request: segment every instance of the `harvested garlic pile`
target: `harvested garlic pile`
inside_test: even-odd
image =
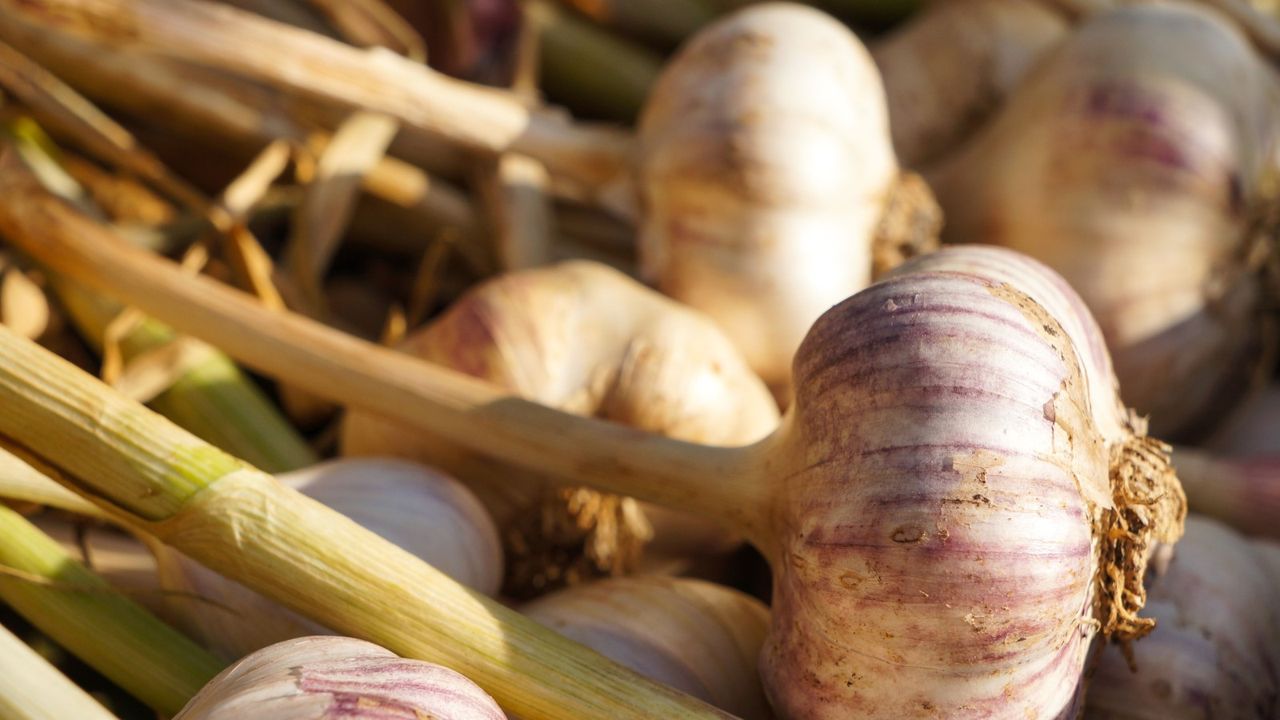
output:
[[[573,413],[592,416],[688,441],[713,445],[740,445],[755,441],[775,428],[779,411],[766,388],[745,365],[732,345],[706,318],[651,291],[607,266],[579,261],[505,275],[474,288],[429,325],[408,336],[401,349],[418,357],[489,381],[518,396]],[[473,489],[503,530],[510,571],[506,591],[518,595],[531,594],[584,577],[633,567],[639,549],[651,533],[670,552],[702,552],[727,545],[726,533],[717,523],[655,507],[640,508],[632,501],[581,489],[563,490],[555,477],[517,484],[511,471],[472,452],[364,411],[349,410],[343,427],[342,450],[348,456],[387,455],[406,457],[446,469]]]
[[[1274,74],[1234,24],[1210,9],[1184,3],[1132,6],[1099,14],[1085,23],[1016,90],[991,124],[929,176],[947,215],[947,241],[993,243],[1028,253],[1061,272],[1088,304],[1108,341],[1125,401],[1147,415],[1161,436],[1184,438],[1204,434],[1254,386],[1273,343],[1273,328],[1263,315],[1264,291],[1258,269],[1272,224],[1280,99]]]
[[[506,716],[490,696],[465,677],[449,669],[426,662],[401,658],[377,645],[352,638],[324,636],[299,638],[271,645],[235,663],[207,684],[173,720],[324,720],[328,719],[373,720],[437,718],[441,720],[506,720]]]
[[[702,29],[669,62],[648,98],[639,123],[640,146],[639,183],[643,204],[640,237],[642,275],[665,293],[708,314],[726,331],[757,373],[783,397],[788,392],[793,354],[813,321],[827,308],[870,283],[875,253],[903,246],[927,245],[937,229],[930,195],[917,178],[900,173],[891,145],[883,88],[871,57],[848,28],[817,10],[789,3],[766,3],[741,10]],[[881,263],[890,266],[902,259],[896,256]]]
[[[502,556],[496,528],[476,498],[462,485],[448,477],[412,463],[386,458],[364,458],[333,461],[278,476],[279,482],[334,509],[417,556],[454,579],[487,595],[496,595],[502,576]],[[174,549],[153,542],[161,587],[171,591],[167,608],[183,630],[225,659],[235,659],[276,642],[328,632],[324,627],[195,562]]]

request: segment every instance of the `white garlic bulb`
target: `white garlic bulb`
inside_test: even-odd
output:
[[[389,720],[393,718],[453,720],[505,720],[506,716],[491,697],[471,681],[455,671],[426,662],[402,658],[372,643],[345,637],[324,636],[296,638],[259,650],[218,674],[187,705],[174,720],[327,720],[335,717],[356,720]]]

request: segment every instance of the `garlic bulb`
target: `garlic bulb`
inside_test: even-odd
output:
[[[426,662],[404,659],[376,645],[347,637],[301,637],[266,647],[232,665],[207,684],[173,720],[326,720],[345,717],[354,720],[389,720],[393,718],[455,720],[505,720],[505,715],[491,697],[460,673]]]
[[[778,714],[791,718],[1059,717],[1077,707],[1081,676],[1094,634],[1135,638],[1151,628],[1136,612],[1142,605],[1142,572],[1154,541],[1176,540],[1185,506],[1161,445],[1143,436],[1141,424],[1121,410],[1096,327],[1068,286],[1036,261],[989,247],[941,251],[909,262],[886,279],[832,309],[813,327],[796,359],[796,408],[777,437],[780,483],[764,521],[775,535],[765,547],[775,572],[771,629],[761,661],[766,690]]]
[[[599,264],[577,261],[504,275],[472,289],[432,323],[410,335],[401,348],[408,353],[491,382],[519,396],[574,413],[594,416],[687,441],[715,445],[741,445],[758,439],[777,427],[778,409],[767,389],[749,370],[727,339],[704,317],[648,289],[615,270]],[[513,470],[369,412],[349,409],[343,428],[342,445],[344,455],[397,455],[443,467],[468,484],[504,529],[510,574],[506,592],[526,596],[583,577],[626,569],[635,561],[628,545],[642,542],[649,529],[634,503],[584,490],[558,491],[512,481]],[[652,507],[644,509],[658,538],[680,538],[684,546],[667,551],[699,552],[732,546],[722,526],[685,514]],[[554,477],[540,481],[549,489]]]
[[[488,595],[496,595],[502,576],[502,554],[495,526],[475,497],[464,487],[448,477],[407,461],[382,458],[336,460],[278,476],[279,481],[338,511],[463,583]],[[157,544],[154,548],[162,586],[184,594],[169,599],[168,606],[184,631],[224,658],[235,659],[269,644],[295,637],[325,633],[327,629],[210,570],[177,551]]]
[[[1228,524],[1240,532],[1280,537],[1280,456],[1274,455],[1239,457],[1218,456],[1210,452],[1180,447],[1174,453],[1173,460],[1193,511]]]
[[[604,579],[552,593],[522,607],[522,612],[543,624],[648,677],[706,701],[745,720],[763,720],[771,717],[756,667],[769,620],[767,608],[755,598],[726,587],[699,580],[656,576]]]
[[[783,396],[789,386],[792,358],[807,330],[825,309],[870,283],[874,237],[900,177],[891,145],[883,87],[871,57],[848,28],[818,10],[790,3],[765,3],[742,9],[701,30],[676,54],[650,92],[639,123],[641,148],[638,176],[644,208],[640,234],[641,274],[665,293],[709,315],[729,335],[755,371]],[[933,205],[924,191],[920,204]]]
[[[1272,581],[1277,592],[1280,593],[1280,542],[1272,540],[1254,538],[1250,542],[1252,548],[1259,559],[1261,567]]]
[[[1151,418],[1154,432],[1184,438],[1203,433],[1251,388],[1273,338],[1261,314],[1262,289],[1256,265],[1274,203],[1271,176],[1275,166],[1280,100],[1274,75],[1235,26],[1213,11],[1196,5],[1172,3],[1124,7],[1090,18],[1029,77],[982,132],[929,176],[947,215],[947,240],[1001,244],[1037,257],[1061,273],[1085,299],[1106,336],[1126,402]]]
[[[1276,717],[1280,692],[1276,671],[1280,664],[1280,594],[1246,540],[1219,523],[1192,514],[1166,573],[1151,580],[1146,609],[1160,623],[1156,631],[1131,646],[1137,670],[1131,670],[1119,648],[1105,647],[1087,695],[1087,717],[1100,719],[1161,720],[1232,718],[1266,720]]]
[[[931,3],[870,49],[883,78],[895,153],[902,162],[915,168],[938,158],[965,139],[1004,99],[1041,57],[1071,32],[1070,19],[1050,2],[1039,0],[953,0]]]

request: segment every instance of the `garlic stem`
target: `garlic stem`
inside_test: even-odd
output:
[[[80,720],[117,720],[115,716],[21,640],[0,625],[0,716],[10,720],[66,720],[71,717]]]
[[[185,637],[112,588],[107,582],[70,558],[59,544],[12,510],[0,505],[0,566],[14,574],[0,573],[0,597],[48,636],[159,713],[171,714],[179,710],[196,691],[222,668],[222,663]]]
[[[513,711],[531,720],[568,717],[624,720],[654,717],[689,718],[725,717],[704,704],[639,677],[457,583],[343,516],[303,497],[119,395],[48,352],[0,328],[0,399],[7,411],[0,415],[0,434],[10,435],[76,476],[86,490],[110,500],[137,525],[204,564],[336,630],[366,637],[411,657],[439,660],[471,677]]]
[[[1224,457],[1191,448],[1179,448],[1174,452],[1173,461],[1188,498],[1191,510],[1227,523],[1240,532],[1280,538],[1280,457],[1273,455],[1242,457]]]

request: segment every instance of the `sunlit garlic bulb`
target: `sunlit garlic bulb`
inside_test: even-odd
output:
[[[377,645],[348,637],[325,636],[296,638],[266,647],[240,660],[209,682],[173,720],[392,720],[397,718],[424,720],[505,720],[506,716],[490,696],[461,674],[431,663],[401,658]]]

